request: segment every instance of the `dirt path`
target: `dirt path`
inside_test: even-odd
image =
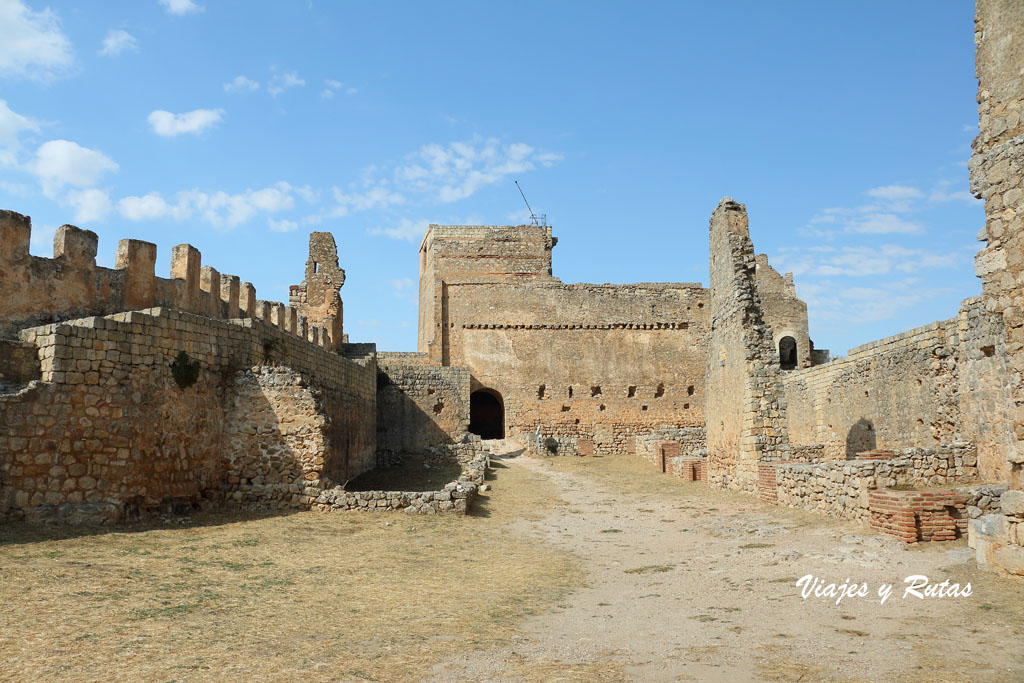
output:
[[[435,680],[503,680],[511,665],[525,662],[608,663],[607,678],[648,681],[847,680],[1020,680],[1024,675],[1024,591],[1021,584],[978,571],[963,542],[907,546],[871,532],[864,526],[763,504],[748,496],[716,491],[659,475],[642,458],[628,457],[541,459],[521,456],[499,461],[502,466],[527,469],[536,479],[554,482],[563,500],[535,519],[524,519],[511,526],[514,534],[572,551],[582,562],[588,585],[524,624],[524,636],[515,645],[495,651],[465,653],[434,667]],[[868,598],[802,599],[795,580],[810,573],[829,583],[867,582],[870,592]],[[904,577],[916,574],[972,586],[971,597],[922,599],[903,597]],[[892,597],[881,605],[875,591],[883,583],[894,584]],[[500,494],[502,479],[500,467],[493,485]]]

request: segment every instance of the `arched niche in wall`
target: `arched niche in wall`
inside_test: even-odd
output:
[[[797,351],[797,344],[795,338],[787,335],[780,338],[778,343],[778,347],[780,362],[780,368],[784,370],[789,370],[794,369],[798,366]]]

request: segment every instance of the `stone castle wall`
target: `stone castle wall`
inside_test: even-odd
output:
[[[153,507],[178,499],[191,502],[238,487],[264,483],[291,484],[318,479],[344,482],[375,465],[376,369],[372,353],[353,360],[326,351],[256,319],[224,321],[158,308],[76,320],[20,330],[21,341],[35,345],[40,363],[40,377],[17,393],[0,396],[3,422],[0,428],[0,513],[7,517],[64,521],[118,520],[134,509]],[[183,351],[198,370],[193,384],[181,387],[171,369]],[[260,381],[244,374],[259,365],[289,367],[287,381]]]
[[[551,250],[557,241],[546,226],[430,226],[421,247],[420,320],[420,349],[433,363],[469,368],[473,391],[486,389],[502,397],[506,436],[544,435],[562,453],[624,453],[636,451],[638,439],[659,430],[693,428],[703,425],[704,388],[703,383],[707,328],[707,290],[694,283],[643,283],[624,285],[566,284],[551,275]]]
[[[127,238],[118,243],[114,270],[96,266],[98,238],[94,232],[67,225],[61,226],[55,234],[53,258],[30,256],[31,221],[29,217],[0,209],[0,337],[12,337],[19,329],[60,321],[154,307],[167,307],[216,319],[257,318],[330,350],[340,346],[340,298],[338,318],[326,317],[310,322],[295,307],[257,299],[255,287],[236,276],[222,274],[212,267],[201,266],[201,253],[189,244],[176,245],[172,250],[170,279],[155,277],[156,244]]]
[[[454,443],[466,436],[469,423],[470,372],[467,368],[432,366],[426,354],[395,353],[377,353],[378,382],[377,387],[377,445],[380,465],[389,465],[392,457],[404,453],[421,452],[431,446]]]
[[[781,373],[786,394],[789,438],[794,445],[824,444],[827,460],[852,460],[858,452],[881,448],[928,445],[963,437],[957,397],[958,378],[955,347],[958,343],[957,318],[923,327],[852,349],[848,357],[836,359],[824,365]]]

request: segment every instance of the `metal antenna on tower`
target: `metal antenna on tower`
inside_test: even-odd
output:
[[[534,213],[528,202],[522,189],[517,180],[514,180],[515,183],[530,213],[530,223],[537,226],[546,225],[546,213],[539,216]]]

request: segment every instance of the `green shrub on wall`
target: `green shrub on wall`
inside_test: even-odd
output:
[[[195,384],[198,379],[200,368],[200,362],[190,357],[188,353],[183,350],[177,354],[175,361],[171,363],[170,367],[172,375],[179,388],[185,389]]]

